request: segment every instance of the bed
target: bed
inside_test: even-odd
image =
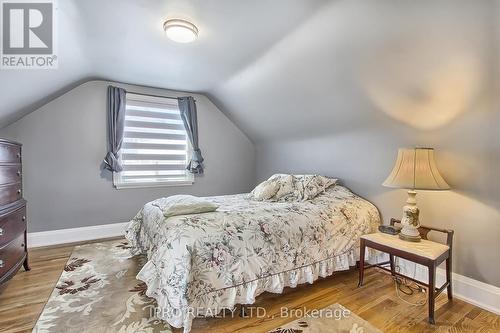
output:
[[[131,245],[133,254],[146,254],[148,261],[136,277],[147,284],[147,295],[157,300],[159,310],[157,315],[174,327],[184,327],[184,332],[190,332],[192,320],[197,316],[214,316],[225,308],[233,309],[236,304],[251,304],[255,302],[255,297],[264,292],[281,293],[284,287],[294,287],[303,283],[312,283],[319,277],[327,277],[338,271],[350,269],[359,258],[359,239],[361,235],[374,232],[380,223],[380,214],[374,205],[354,194],[343,186],[335,185],[313,199],[300,202],[280,202],[256,201],[248,194],[208,197],[204,198],[219,205],[217,211],[209,213],[176,216],[166,219],[154,202],[147,203],[129,224],[126,231],[126,237]]]

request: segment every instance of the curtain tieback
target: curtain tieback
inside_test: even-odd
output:
[[[203,159],[201,151],[200,149],[195,149],[193,150],[192,159],[194,161],[200,163],[204,161],[204,157]]]
[[[119,172],[122,171],[122,167],[119,162],[118,159],[118,155],[111,152],[108,152],[106,156],[104,161],[107,165],[110,170],[115,172]]]

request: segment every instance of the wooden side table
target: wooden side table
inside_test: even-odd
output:
[[[451,277],[452,261],[452,251],[453,231],[429,227],[420,226],[419,231],[423,241],[419,242],[410,242],[402,240],[396,235],[391,235],[377,232],[377,233],[361,236],[360,243],[359,282],[358,287],[363,285],[364,269],[372,267],[378,267],[382,269],[390,271],[393,276],[401,276],[428,288],[428,319],[430,324],[435,324],[434,312],[435,308],[435,298],[447,287],[448,300],[452,300],[452,281]],[[426,266],[428,269],[428,284],[427,284],[406,276],[395,271],[394,255],[398,257]],[[381,263],[373,265],[365,265],[364,260],[366,246],[389,254],[389,262]],[[446,260],[446,282],[440,288],[435,288],[436,267]],[[431,231],[435,231],[447,234],[447,240],[446,245],[428,240],[426,235]],[[400,221],[391,218],[391,226]],[[390,262],[390,270],[381,266]]]

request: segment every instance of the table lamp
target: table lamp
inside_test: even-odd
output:
[[[401,221],[402,228],[399,237],[404,240],[416,242],[420,242],[420,235],[418,231],[419,223],[419,210],[416,203],[416,190],[448,190],[450,187],[439,173],[434,158],[434,149],[430,148],[401,148],[398,152],[398,156],[392,171],[386,180],[384,181],[383,186],[394,188],[401,188],[408,189],[408,197],[406,204],[403,208],[403,217]]]

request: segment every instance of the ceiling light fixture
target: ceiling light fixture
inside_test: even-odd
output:
[[[180,19],[169,19],[164,22],[163,27],[167,37],[173,41],[181,43],[188,43],[193,41],[197,39],[198,35],[198,28],[193,24],[187,21]]]

